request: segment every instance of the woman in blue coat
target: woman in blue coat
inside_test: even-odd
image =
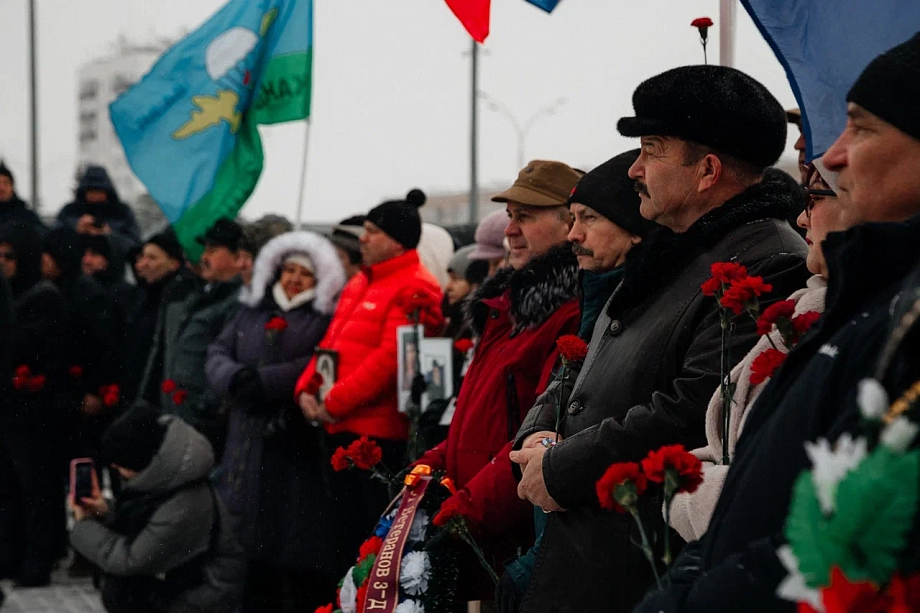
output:
[[[266,243],[255,261],[252,285],[240,295],[245,307],[209,348],[206,369],[209,385],[228,400],[229,424],[227,444],[222,461],[219,490],[238,525],[237,533],[249,562],[244,612],[282,611],[282,594],[295,601],[295,610],[312,610],[328,601],[349,554],[336,548],[334,518],[324,477],[328,459],[324,449],[322,430],[306,423],[294,401],[294,385],[324,335],[346,277],[332,244],[318,234],[291,231]]]

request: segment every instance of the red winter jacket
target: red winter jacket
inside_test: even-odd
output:
[[[397,379],[397,327],[410,324],[409,315],[417,305],[422,305],[421,323],[425,325],[427,335],[436,334],[443,323],[440,307],[441,294],[438,282],[421,264],[415,249],[365,269],[349,281],[343,291],[336,311],[325,336],[318,347],[338,351],[337,382],[324,398],[326,408],[337,423],[325,425],[330,435],[344,431],[383,439],[406,440],[408,432],[408,419],[398,412]],[[295,388],[295,398],[305,391],[315,372],[315,357],[301,376]]]
[[[472,323],[480,337],[458,398],[446,441],[426,453],[418,462],[446,472],[460,490],[455,496],[462,514],[473,522],[488,537],[481,544],[514,534],[522,537],[532,530],[532,505],[517,497],[517,483],[512,474],[509,454],[518,428],[547,382],[556,357],[555,342],[562,335],[577,333],[579,320],[577,261],[568,243],[532,261],[521,271],[501,270],[483,285],[471,299]],[[500,557],[495,558],[500,562],[510,556]]]

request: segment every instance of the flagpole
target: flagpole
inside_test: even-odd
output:
[[[31,139],[31,197],[33,210],[38,211],[41,204],[39,190],[39,154],[37,84],[36,13],[35,0],[29,0],[29,7],[30,76],[30,89]]]
[[[311,123],[309,119],[305,121],[305,134],[301,170],[300,184],[299,188],[295,222],[295,230],[301,230],[304,197],[307,169],[310,129]]]
[[[723,66],[733,67],[735,62],[735,44],[736,6],[737,0],[720,0],[720,17],[719,21],[720,47],[720,54],[719,63]]]

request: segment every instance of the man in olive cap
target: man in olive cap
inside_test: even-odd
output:
[[[490,560],[507,561],[519,547],[533,543],[531,518],[532,507],[516,497],[509,456],[512,439],[526,413],[546,383],[553,364],[556,339],[578,331],[578,261],[567,238],[572,222],[567,201],[581,174],[562,162],[535,160],[522,169],[512,187],[495,196],[492,201],[504,203],[510,220],[504,232],[511,246],[510,266],[499,270],[468,298],[468,319],[479,340],[459,394],[446,441],[427,452],[418,462],[446,472],[460,490],[444,504],[457,509],[475,531],[481,532]],[[493,584],[472,557],[462,566],[458,597],[467,600],[492,600]]]
[[[665,444],[684,444],[689,450],[704,443],[704,419],[709,399],[719,384],[721,326],[717,301],[700,293],[713,263],[734,260],[773,285],[773,293],[760,299],[763,306],[805,285],[805,243],[784,219],[794,199],[785,182],[763,179],[763,171],[778,159],[785,145],[786,119],[782,107],[759,82],[734,69],[717,66],[689,66],[665,72],[640,84],[632,97],[636,116],[621,119],[617,127],[624,136],[641,137],[641,148],[628,173],[640,195],[640,215],[665,227],[650,233],[639,250],[626,259],[621,282],[597,318],[584,369],[561,407],[554,387],[538,399],[517,436],[512,460],[522,467],[518,493],[550,514],[532,579],[521,611],[630,611],[654,579],[641,550],[631,543],[640,540],[630,517],[600,509],[595,484],[612,463],[638,461]],[[739,360],[759,339],[752,322],[739,316],[732,339],[732,355]],[[661,512],[650,512],[651,527],[660,531]],[[557,406],[564,416],[555,444]]]

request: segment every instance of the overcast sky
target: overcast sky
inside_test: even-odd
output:
[[[416,185],[430,193],[465,189],[468,185],[469,38],[442,0],[315,0],[314,112],[312,116],[304,220],[331,221],[371,208],[385,198],[401,196]],[[707,15],[717,22],[709,40],[709,60],[718,60],[718,0],[563,0],[551,16],[520,0],[493,0],[492,27],[480,64],[480,88],[509,107],[522,123],[542,106],[564,96],[568,101],[556,115],[539,120],[526,141],[527,158],[558,159],[583,168],[590,168],[637,144],[618,135],[615,128],[618,117],[631,114],[631,93],[642,80],[672,67],[702,62],[702,50],[690,20]],[[77,149],[76,73],[81,64],[112,52],[119,34],[138,42],[179,35],[183,28],[194,29],[225,2],[221,0],[35,0],[39,14],[41,198],[47,210],[57,210],[70,196]],[[27,0],[0,0],[0,38],[3,42],[3,82],[0,100],[0,154],[13,167],[21,196],[30,199],[27,20]],[[263,130],[267,161],[260,183],[242,214],[249,219],[271,212],[294,216],[304,140],[304,122],[295,122]],[[511,183],[517,174],[517,138],[509,121],[481,105],[480,184]],[[785,107],[796,104],[781,67],[739,4],[736,66],[765,83]]]

